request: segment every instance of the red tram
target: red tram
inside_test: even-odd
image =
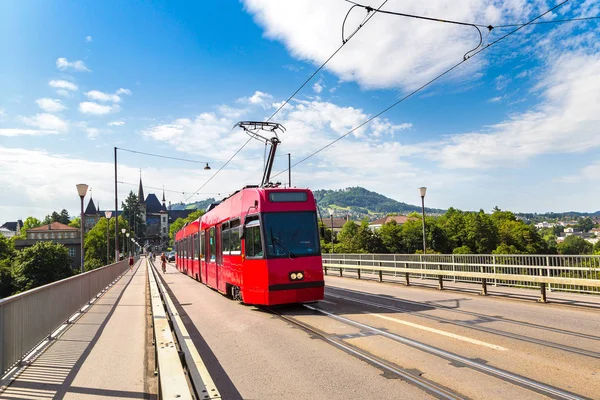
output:
[[[178,270],[224,294],[248,304],[270,305],[309,302],[322,300],[324,296],[324,281],[315,200],[311,191],[307,189],[284,189],[276,187],[246,187],[232,195],[198,219],[186,225],[175,235],[176,263]]]

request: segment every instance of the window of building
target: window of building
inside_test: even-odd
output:
[[[75,257],[76,253],[76,252],[75,248],[72,248],[72,247],[68,249],[69,253],[69,256],[73,258]]]
[[[209,252],[210,261],[216,261],[216,242],[215,227],[213,227],[209,229]]]
[[[166,226],[165,228],[164,226],[162,230],[164,235],[165,233],[166,235],[167,231]]]
[[[49,239],[49,234],[47,233],[44,234],[44,239]]]
[[[55,234],[54,233],[50,233],[49,236],[50,239],[55,239]]]

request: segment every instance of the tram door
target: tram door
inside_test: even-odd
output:
[[[219,291],[221,285],[222,273],[222,264],[223,260],[222,253],[222,242],[221,238],[222,232],[221,226],[217,226],[216,229],[216,283],[216,287]]]

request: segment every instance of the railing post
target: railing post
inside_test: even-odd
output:
[[[379,270],[379,282],[382,282],[382,272],[383,271]]]
[[[407,271],[405,274],[406,286],[409,286],[410,285],[410,281],[409,274]]]
[[[357,273],[359,281],[361,278],[361,269],[359,269],[361,268],[357,269]]]
[[[443,290],[443,277],[444,276],[440,275],[438,277],[438,290]]]
[[[343,269],[341,264],[340,263],[339,272],[339,276],[342,277],[343,275]]]
[[[493,264],[493,272],[495,276],[496,274],[496,256],[494,255],[492,256]],[[494,278],[494,285],[496,288],[497,284],[497,280],[498,279]]]
[[[327,266],[324,266],[324,274],[327,275]]]
[[[456,270],[455,260],[455,256],[453,253],[451,257],[452,261],[452,271],[455,272]],[[453,276],[453,282],[456,283],[456,276]]]
[[[548,302],[547,301],[546,290],[546,283],[541,283],[540,286],[541,292],[541,296],[539,300],[537,301],[544,303]]]
[[[487,282],[486,278],[482,278],[482,288],[481,295],[487,296],[485,295],[489,294],[487,292]],[[480,272],[485,273],[484,267],[482,266],[480,266]]]
[[[550,257],[548,256],[546,256],[546,274],[549,278],[551,276],[550,271]],[[548,288],[547,288],[550,293],[551,291],[551,285],[552,284],[548,283]]]

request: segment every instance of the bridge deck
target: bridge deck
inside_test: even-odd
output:
[[[155,398],[153,371],[148,372],[146,356],[146,348],[152,344],[147,342],[146,263],[138,260],[133,271],[126,274],[101,297],[73,324],[20,374],[0,396],[1,399],[104,399],[109,398],[132,399]]]

